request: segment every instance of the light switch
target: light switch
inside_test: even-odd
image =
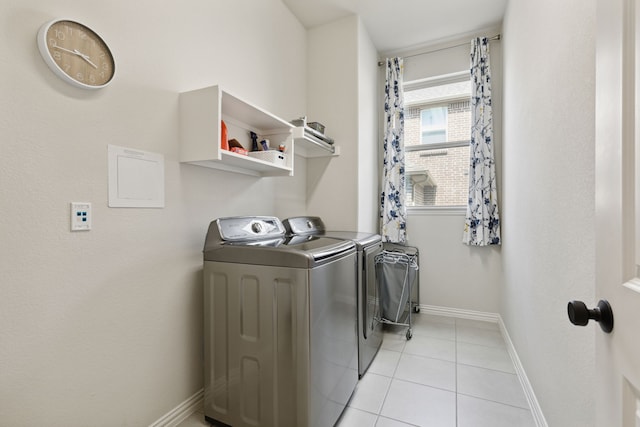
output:
[[[71,214],[70,218],[71,222],[71,231],[87,231],[91,229],[91,203],[81,202],[71,202]]]

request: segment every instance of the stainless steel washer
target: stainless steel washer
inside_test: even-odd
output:
[[[358,321],[358,365],[359,377],[363,376],[375,357],[381,345],[383,338],[380,310],[379,289],[376,275],[375,256],[382,252],[383,246],[380,234],[346,231],[327,231],[321,217],[302,216],[285,219],[283,223],[289,235],[307,236],[311,235],[332,238],[355,242],[358,254],[357,273],[355,286],[357,287],[358,303],[357,317]]]
[[[355,279],[356,251],[352,242],[309,236],[286,238],[283,224],[276,217],[232,217],[215,220],[209,226],[204,249],[205,385],[204,410],[207,421],[219,426],[310,427],[332,427],[343,411],[358,381],[356,323],[354,315],[357,298],[352,286]]]

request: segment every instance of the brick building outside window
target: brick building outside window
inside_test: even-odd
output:
[[[463,81],[413,89],[405,86],[404,136],[405,140],[406,182],[406,206],[428,206],[439,207],[466,206],[468,193],[469,147],[471,121],[470,104],[470,83],[467,79]]]

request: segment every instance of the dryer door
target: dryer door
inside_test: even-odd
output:
[[[375,257],[382,251],[382,243],[363,248],[364,254],[364,262],[360,286],[361,287],[362,297],[361,301],[363,313],[362,332],[365,339],[369,338],[373,335],[381,335],[381,321],[379,287],[378,279],[376,273]]]

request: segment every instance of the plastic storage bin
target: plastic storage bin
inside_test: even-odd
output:
[[[286,167],[287,163],[287,159],[286,156],[288,155],[277,150],[269,150],[267,151],[253,151],[248,153],[249,156],[258,159],[272,163],[279,166]]]

